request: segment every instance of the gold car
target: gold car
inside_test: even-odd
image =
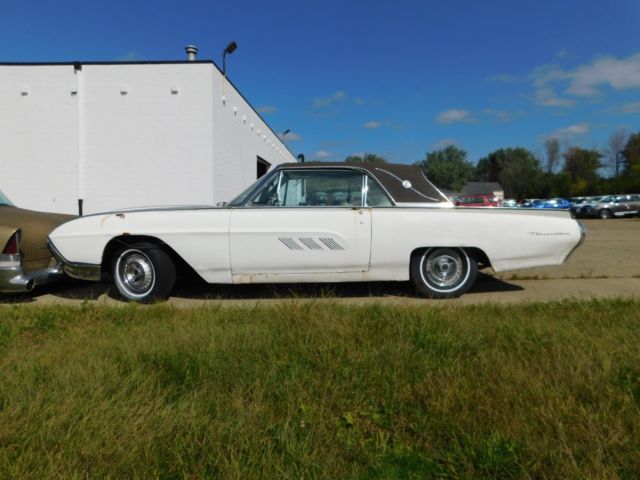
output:
[[[31,291],[36,285],[46,283],[60,276],[62,272],[60,267],[53,258],[47,246],[47,238],[49,233],[59,225],[75,217],[70,215],[40,212],[16,208],[0,191],[0,292],[7,293],[14,293]]]

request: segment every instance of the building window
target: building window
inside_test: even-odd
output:
[[[257,178],[261,177],[267,173],[271,165],[271,164],[262,158],[258,156],[257,159]]]

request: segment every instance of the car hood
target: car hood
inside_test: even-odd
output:
[[[224,207],[209,205],[167,205],[163,206],[151,206],[133,207],[129,207],[94,213],[84,216],[106,215],[110,214],[139,212],[158,211],[192,210],[213,209],[226,208]]]

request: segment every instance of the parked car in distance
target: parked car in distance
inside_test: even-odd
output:
[[[535,205],[539,203],[544,201],[545,200],[530,198],[525,198],[527,199],[523,199],[518,202],[518,206],[521,208],[531,208]]]
[[[478,268],[490,266],[496,271],[561,264],[584,238],[584,229],[565,211],[543,211],[516,209],[456,208],[424,175],[419,167],[409,165],[317,162],[280,165],[223,207],[199,207],[139,209],[84,216],[61,225],[50,234],[50,248],[68,275],[76,278],[97,281],[110,275],[119,294],[125,299],[146,302],[168,297],[176,281],[176,265],[186,263],[208,283],[231,284],[315,282],[412,281],[418,293],[431,298],[450,298],[462,295],[473,285]]]
[[[33,211],[15,207],[4,194],[0,193],[0,292],[7,293],[16,293],[28,291],[39,285],[60,277],[62,273],[61,267],[53,258],[47,246],[47,236],[57,226],[75,217],[68,215]]]
[[[532,205],[532,208],[549,209],[569,209],[571,206],[571,202],[568,200],[560,197],[541,201]]]
[[[605,197],[599,202],[592,206],[591,215],[603,219],[608,219],[618,217],[640,215],[640,194],[623,194],[625,195],[609,196]]]
[[[590,208],[599,202],[604,196],[588,196],[586,197],[582,197],[581,200],[575,202],[571,205],[570,209],[576,218],[585,218],[590,216]]]
[[[497,197],[486,195],[462,195],[464,196],[459,196],[455,202],[455,206],[466,207],[496,207],[501,206],[501,202]]]
[[[518,204],[516,200],[514,199],[505,199],[501,201],[501,206],[505,208],[514,208],[518,207]]]

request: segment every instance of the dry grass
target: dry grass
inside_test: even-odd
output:
[[[0,478],[151,478],[477,478],[638,478],[640,467],[640,301],[619,300],[528,304],[517,306],[353,307],[305,302],[256,308],[179,310],[169,306],[85,307],[79,308],[17,306],[0,308]]]

